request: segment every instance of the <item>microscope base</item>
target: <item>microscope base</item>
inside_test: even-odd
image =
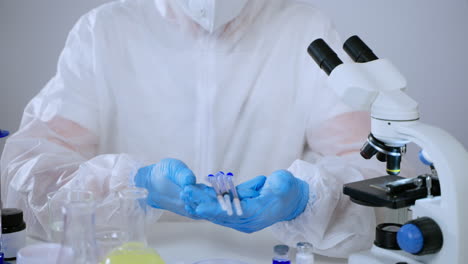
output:
[[[388,250],[380,248],[374,246],[369,250],[365,251],[354,254],[350,256],[348,260],[348,264],[393,264],[397,263],[416,264],[422,264],[423,262],[416,261],[407,254],[402,251],[398,250]]]

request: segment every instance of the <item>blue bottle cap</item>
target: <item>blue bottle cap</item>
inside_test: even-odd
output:
[[[7,137],[9,135],[9,131],[3,130],[0,129],[0,138]]]
[[[274,253],[280,255],[287,255],[289,251],[289,246],[285,245],[278,245],[274,246]]]
[[[424,244],[424,238],[422,233],[420,229],[416,225],[412,224],[407,224],[400,228],[397,234],[397,242],[401,249],[409,253],[413,254],[417,254],[423,250]]]
[[[227,176],[229,176],[233,177],[233,173],[229,172],[228,174],[227,172]]]

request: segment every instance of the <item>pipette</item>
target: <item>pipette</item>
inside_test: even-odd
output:
[[[226,211],[226,206],[223,199],[221,189],[219,185],[217,180],[213,174],[209,174],[208,176],[208,180],[215,191],[217,195],[217,199],[220,206],[223,211]]]
[[[226,175],[221,171],[217,173],[216,172],[215,177],[217,180],[221,190],[221,192],[224,198],[224,202],[227,213],[230,217],[233,213],[231,199],[230,195],[229,194],[229,186],[227,182]]]
[[[227,172],[227,179],[228,185],[232,194],[234,198],[233,199],[234,205],[236,212],[237,215],[240,216],[243,214],[242,208],[240,202],[240,198],[239,200],[238,194],[233,182],[233,173],[229,172],[228,174]]]

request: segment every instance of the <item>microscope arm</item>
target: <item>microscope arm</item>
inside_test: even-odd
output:
[[[396,132],[402,137],[416,144],[426,151],[432,159],[434,165],[438,172],[442,196],[435,198],[429,198],[418,200],[413,208],[413,218],[425,216],[429,217],[436,221],[442,230],[444,237],[444,245],[441,251],[435,257],[440,260],[449,259],[454,260],[454,263],[461,263],[468,258],[468,251],[463,249],[468,243],[468,237],[461,234],[468,234],[468,204],[466,201],[465,189],[468,185],[468,179],[465,166],[468,166],[468,153],[461,144],[455,138],[445,131],[439,128],[428,125],[418,121],[413,122],[405,122],[394,127]]]

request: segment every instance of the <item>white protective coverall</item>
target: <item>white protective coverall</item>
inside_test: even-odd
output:
[[[202,183],[207,174],[221,170],[233,171],[239,183],[259,175],[268,175],[277,169],[288,169],[297,177],[309,183],[313,198],[303,213],[294,220],[277,223],[271,228],[278,238],[291,246],[300,241],[307,241],[313,244],[316,253],[332,256],[343,257],[355,251],[370,247],[375,221],[373,210],[352,203],[342,193],[342,184],[384,174],[375,163],[360,158],[359,150],[369,131],[368,113],[351,113],[325,85],[326,76],[307,54],[306,48],[314,39],[323,38],[337,50],[341,50],[339,40],[329,20],[310,4],[289,0],[250,0],[239,16],[214,34],[208,34],[169,0],[121,0],[104,5],[83,16],[71,31],[59,60],[57,73],[46,86],[26,107],[19,131],[8,139],[1,161],[2,175],[2,193],[6,206],[24,209],[30,235],[45,238],[48,221],[46,193],[65,188],[84,188],[94,192],[98,200],[97,223],[105,225],[111,217],[116,200],[111,193],[132,183],[133,177],[138,169],[167,157],[177,158],[185,162]]]

